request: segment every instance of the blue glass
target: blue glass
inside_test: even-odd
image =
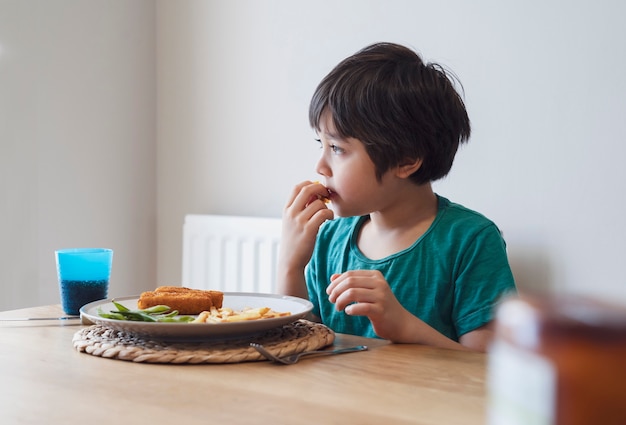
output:
[[[67,314],[78,315],[80,308],[84,305],[94,301],[107,298],[113,253],[112,249],[98,248],[74,248],[55,251],[57,269],[62,308]]]

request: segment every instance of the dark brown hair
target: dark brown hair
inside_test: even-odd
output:
[[[422,165],[410,178],[419,185],[442,178],[449,172],[460,143],[467,141],[470,134],[470,122],[463,102],[453,83],[459,80],[436,63],[425,64],[417,53],[403,46],[391,43],[378,43],[369,46],[342,61],[321,81],[312,98],[309,110],[309,120],[312,127],[318,130],[322,114],[328,109],[340,136],[356,138],[362,142],[375,165],[378,179],[391,168],[418,159],[422,159]]]

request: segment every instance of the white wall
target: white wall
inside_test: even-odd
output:
[[[308,101],[317,83],[338,61],[373,41],[395,41],[417,48],[427,60],[439,61],[453,69],[463,82],[474,131],[470,144],[460,151],[451,176],[435,186],[440,194],[487,214],[501,226],[507,240],[516,277],[523,286],[551,287],[559,291],[586,293],[626,303],[626,291],[621,267],[622,242],[626,238],[624,181],[626,86],[626,27],[620,22],[626,14],[626,3],[618,1],[511,1],[319,0],[313,3],[284,0],[0,0],[0,259],[1,309],[58,302],[53,252],[58,247],[97,245],[115,248],[111,296],[131,295],[151,286],[180,282],[182,227],[184,213],[220,213],[278,217],[294,183],[316,177],[313,168],[318,152],[307,123]]]
[[[114,249],[110,296],[120,296],[136,293],[142,288],[151,288],[156,278],[156,140],[155,1],[94,0],[0,0],[0,263],[0,310],[59,302],[54,255],[54,249],[67,247],[100,246]]]
[[[278,216],[293,184],[315,176],[313,165],[318,152],[307,123],[308,100],[318,82],[339,60],[374,41],[394,41],[417,48],[427,60],[439,61],[454,70],[463,83],[474,131],[470,143],[460,151],[452,175],[435,186],[439,193],[488,215],[500,225],[508,242],[515,275],[522,287],[546,287],[563,292],[585,293],[626,303],[626,290],[621,266],[626,227],[623,217],[626,212],[626,168],[621,164],[626,154],[624,118],[626,106],[626,27],[622,24],[626,3],[618,1],[511,1],[319,0],[315,2],[222,0],[212,1],[159,2],[159,202],[158,281],[175,281],[180,278],[180,228],[185,213],[215,213]]]

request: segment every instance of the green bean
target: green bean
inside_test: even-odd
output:
[[[178,310],[171,310],[170,306],[162,305],[158,305],[144,309],[132,310],[114,300],[112,302],[118,311],[112,310],[109,312],[105,312],[100,308],[97,310],[100,317],[117,320],[119,320],[153,322],[164,322],[185,323],[193,321],[196,317],[192,316],[179,316]]]
[[[120,312],[126,311],[130,311],[130,309],[129,309],[123,305],[119,303],[114,300],[112,300],[112,302],[118,310]]]
[[[177,317],[163,317],[157,320],[160,322],[165,322],[182,323],[186,323],[195,320],[195,317],[191,316],[181,316]]]
[[[157,305],[152,307],[141,310],[139,311],[141,311],[148,314],[157,314],[164,313],[170,311],[170,307],[165,305]]]
[[[104,318],[119,320],[125,320],[125,317],[121,314],[117,312],[113,312],[107,313],[103,311],[100,309],[98,309],[98,315]]]
[[[157,320],[156,318],[150,315],[137,310],[138,311],[130,311],[120,312],[120,314],[124,316],[126,320],[137,321],[156,322]]]

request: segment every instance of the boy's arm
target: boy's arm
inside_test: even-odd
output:
[[[404,308],[395,296],[381,272],[377,270],[353,270],[339,274],[333,275],[327,290],[330,302],[334,303],[337,309],[353,316],[366,316],[370,321],[377,336],[395,343],[412,343],[452,349],[463,350],[485,351],[491,339],[491,330],[488,324],[472,330],[461,336],[459,342],[452,340]]]
[[[304,273],[303,271],[294,270],[290,271],[285,267],[281,267],[279,259],[279,263],[277,277],[277,289],[279,294],[293,296],[305,299],[309,299]],[[305,318],[311,321],[320,322],[320,318],[312,313],[311,313]]]
[[[482,352],[486,352],[490,344],[494,337],[493,322],[490,323],[467,333],[463,335],[459,338],[460,343],[464,346],[472,350]]]
[[[277,289],[279,294],[293,296],[308,299],[308,293],[304,274],[304,270],[289,270],[287,266],[282,264],[280,258],[279,260],[277,278]]]
[[[380,337],[387,339],[395,343],[412,343],[432,346],[442,348],[471,351],[485,352],[492,338],[493,334],[490,323],[484,326],[469,332],[461,336],[458,343],[447,337],[420,319],[404,309],[404,313],[408,316],[403,320],[399,321],[389,321],[393,323],[403,323],[404,325],[395,329],[377,329],[376,332]]]

